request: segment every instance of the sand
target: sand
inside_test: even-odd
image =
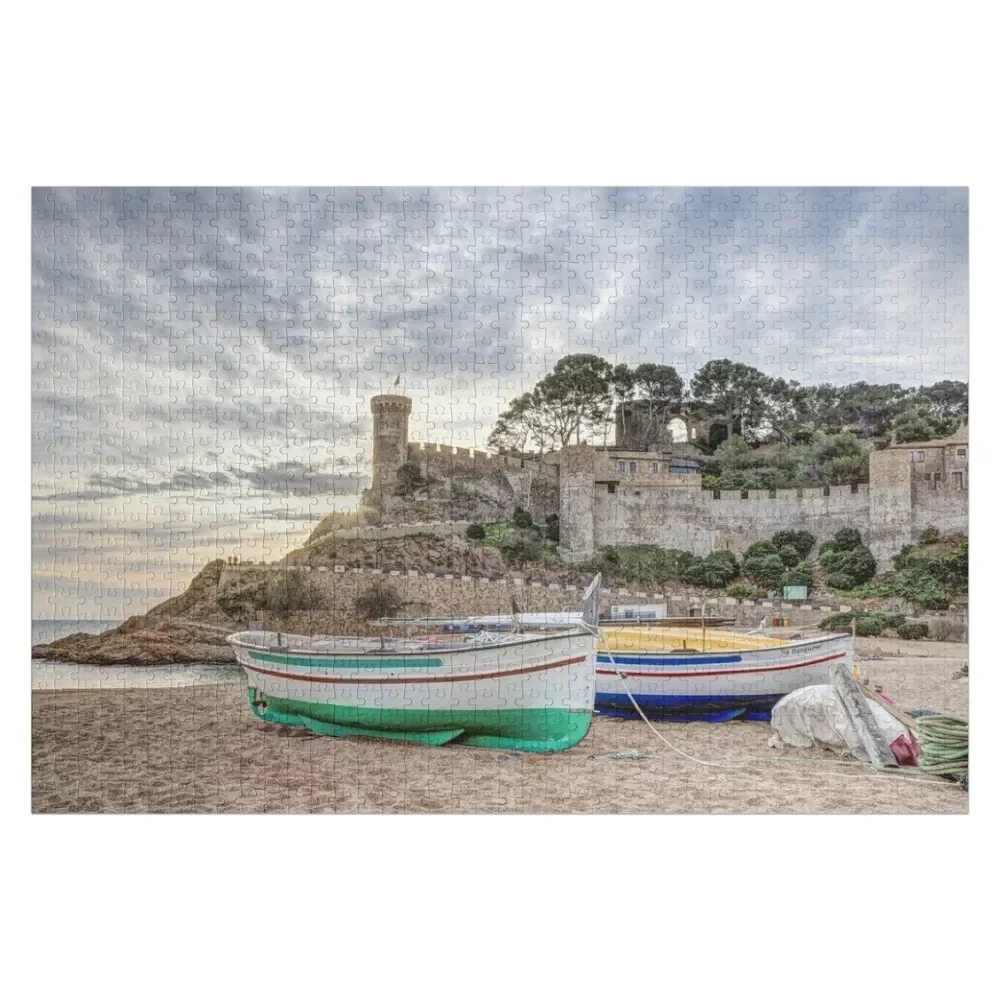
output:
[[[146,812],[545,813],[966,813],[969,797],[954,784],[929,778],[876,774],[863,765],[844,764],[829,750],[768,749],[769,724],[657,724],[656,729],[677,748],[705,762],[746,762],[738,768],[711,767],[671,752],[643,722],[596,717],[585,740],[567,752],[539,755],[459,747],[436,748],[393,741],[330,738],[260,722],[249,712],[242,683],[167,689],[33,692],[32,701],[32,800],[34,812]],[[968,659],[968,647],[962,644],[859,639],[859,657],[882,653],[882,660],[860,660],[860,668],[903,708],[929,708],[968,717],[968,679],[951,677]],[[637,760],[612,760],[597,755],[633,750],[655,756]]]

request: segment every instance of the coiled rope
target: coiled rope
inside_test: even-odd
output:
[[[937,775],[959,777],[968,773],[968,721],[948,715],[928,715],[914,719],[921,752],[918,762],[920,769],[924,772]]]

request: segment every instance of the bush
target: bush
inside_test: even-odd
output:
[[[779,551],[787,545],[793,546],[797,551],[799,560],[804,560],[809,554],[815,544],[816,537],[807,531],[779,531],[773,536],[772,541]]]
[[[811,571],[807,573],[802,572],[796,568],[786,570],[781,579],[781,587],[788,587],[801,586],[809,588],[813,587],[813,579]]]
[[[884,627],[882,621],[878,618],[874,616],[863,616],[856,619],[855,634],[858,636],[879,636],[883,634]]]
[[[780,557],[775,553],[770,555],[752,557],[744,561],[743,568],[743,574],[759,585],[766,587],[779,587],[786,568]]]
[[[595,557],[580,564],[580,568],[592,572],[601,572],[611,579],[622,581],[651,581],[680,580],[685,570],[691,565],[695,558],[692,553],[674,549],[663,549],[653,545],[610,547],[602,548]]]
[[[929,526],[919,535],[919,545],[924,546],[931,545],[937,543],[940,539],[940,533],[939,529],[933,526]]]
[[[820,563],[827,573],[830,586],[836,589],[850,589],[871,580],[875,574],[877,566],[875,559],[869,549],[862,545],[846,548],[840,546],[836,537],[825,551],[821,550]],[[857,532],[852,529],[846,529],[842,532],[838,532],[838,536],[857,536]]]
[[[899,638],[909,640],[916,640],[927,639],[929,632],[927,623],[917,622],[910,622],[898,626],[897,631]]]
[[[419,463],[407,461],[397,471],[397,484],[394,492],[397,496],[412,497],[414,493],[431,485],[432,480],[424,478]]]
[[[820,622],[819,629],[827,631],[849,631],[851,623],[856,616],[854,612],[841,612],[829,616]]]
[[[471,541],[480,541],[486,538],[486,531],[482,524],[474,523],[468,526],[465,533],[467,539]]]
[[[549,541],[558,543],[560,539],[560,524],[558,515],[552,514],[546,518],[545,538]]]
[[[767,591],[761,588],[741,583],[737,583],[728,587],[726,592],[729,597],[752,600],[759,600],[767,597]]]
[[[702,559],[693,559],[682,573],[681,579],[689,584],[719,588],[724,587],[739,574],[737,558],[727,550],[717,550]]]
[[[784,544],[779,550],[779,556],[785,566],[791,568],[800,562],[800,556],[796,547],[790,544]]]
[[[322,595],[309,574],[297,570],[271,573],[266,583],[262,607],[268,610],[282,613],[301,610],[314,610],[323,606]]]
[[[863,544],[860,534],[856,529],[850,528],[845,528],[840,530],[834,535],[833,542],[833,546],[836,551],[848,551],[862,546]]]
[[[519,507],[517,507],[514,512],[512,519],[512,524],[517,528],[528,529],[533,527],[533,522],[531,514]]]
[[[525,563],[536,561],[541,553],[541,546],[538,532],[534,530],[517,529],[501,546],[501,552],[506,562],[522,567]]]
[[[749,559],[754,559],[760,557],[765,557],[771,555],[778,555],[778,548],[771,542],[764,541],[753,543],[747,548],[743,555],[744,562]]]
[[[360,617],[369,620],[395,616],[403,608],[403,602],[396,588],[391,584],[379,581],[371,585],[359,594],[355,601],[355,608]]]

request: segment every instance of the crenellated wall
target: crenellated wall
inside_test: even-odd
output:
[[[745,496],[739,491],[680,490],[676,489],[652,490],[619,486],[615,494],[597,488],[594,503],[595,543],[597,547],[651,544],[690,551],[702,556],[715,549],[728,549],[741,554],[752,542],[768,540],[778,531],[784,529],[808,529],[822,541],[842,528],[868,524],[868,487],[860,485],[855,492],[848,486],[804,490],[748,491]]]
[[[467,448],[404,441],[409,410],[407,398],[384,396],[374,398],[376,478],[383,484],[396,481],[396,473],[404,461],[418,463],[424,478],[434,481],[421,495],[402,499],[382,485],[381,512],[390,522],[437,521],[488,521],[511,517],[515,506],[529,510],[539,523],[554,512],[560,517],[560,551],[568,561],[585,559],[601,547],[647,544],[704,554],[722,547],[741,553],[754,541],[768,540],[780,529],[809,530],[821,543],[843,528],[857,528],[882,569],[890,567],[892,556],[931,525],[947,533],[968,531],[968,428],[947,441],[895,446],[869,454],[869,484],[794,490],[709,491],[701,489],[701,476],[670,471],[670,456],[579,444],[548,455],[495,455]]]

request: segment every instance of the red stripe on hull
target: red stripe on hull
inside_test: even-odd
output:
[[[805,667],[843,658],[846,654],[842,652],[825,657],[793,664],[780,666],[711,671],[696,670],[684,672],[664,672],[658,671],[652,672],[622,668],[621,673],[628,677],[683,678],[695,678],[715,676],[735,676],[752,673],[765,673],[783,671]],[[599,669],[595,672],[599,675],[618,676],[618,671]]]
[[[480,674],[456,675],[442,677],[432,676],[408,676],[391,678],[369,677],[356,677],[346,678],[316,675],[312,676],[297,675],[253,665],[240,664],[246,669],[269,676],[305,682],[328,683],[345,685],[440,683],[475,681],[542,672],[586,661],[587,657],[578,657],[524,668]]]

